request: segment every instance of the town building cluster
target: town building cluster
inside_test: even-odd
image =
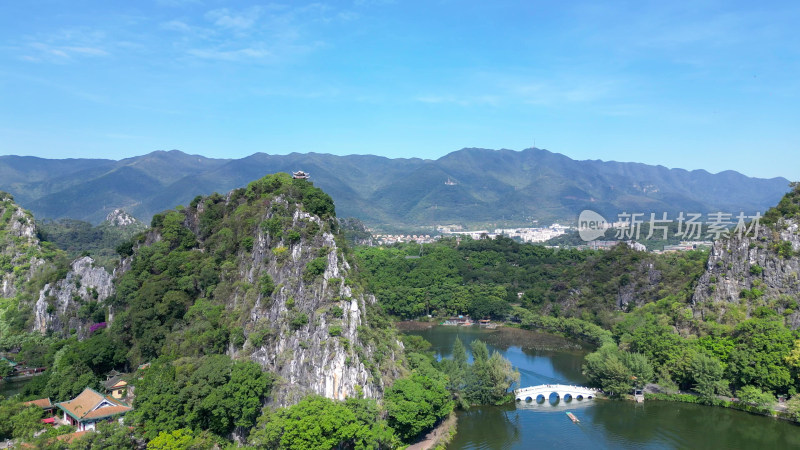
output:
[[[373,235],[375,242],[379,245],[388,245],[398,243],[412,242],[423,243],[431,243],[438,239],[438,236],[409,234],[376,234]]]
[[[544,242],[556,237],[566,234],[570,229],[570,227],[558,224],[554,224],[548,227],[526,228],[517,228],[497,229],[493,230],[495,235],[503,235],[512,238],[518,238],[525,242]]]
[[[444,235],[463,236],[468,236],[474,239],[488,238],[492,239],[500,235],[518,239],[524,242],[528,242],[532,243],[543,242],[567,233],[570,229],[570,227],[558,224],[554,224],[548,227],[530,227],[508,228],[499,228],[492,231],[487,230],[463,231],[460,227],[452,226],[440,226],[436,228]]]
[[[712,241],[682,241],[678,244],[674,245],[664,245],[663,253],[695,250],[703,248],[709,248],[714,245]]]

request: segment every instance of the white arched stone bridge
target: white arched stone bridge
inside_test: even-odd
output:
[[[580,400],[594,398],[600,391],[596,389],[580,386],[553,384],[546,384],[516,389],[514,393],[516,401],[538,401],[540,396],[546,401],[554,392],[561,400],[573,399]]]

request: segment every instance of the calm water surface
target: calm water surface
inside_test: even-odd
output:
[[[542,403],[524,403],[499,407],[479,407],[458,413],[458,433],[448,449],[518,449],[541,448],[576,449],[593,448],[640,448],[651,449],[680,448],[781,449],[800,449],[800,426],[786,422],[733,410],[680,403],[651,401],[640,404],[622,401],[594,400],[559,402],[554,398]],[[586,350],[536,350],[535,347],[558,348],[559,338],[530,331],[525,343],[519,343],[521,331],[515,330],[514,339],[509,339],[498,331],[484,330],[474,327],[436,327],[425,330],[407,332],[425,337],[433,346],[439,357],[449,357],[457,335],[469,350],[469,343],[476,338],[486,341],[491,350],[500,351],[520,372],[522,386],[556,383],[584,385],[586,380],[580,372]],[[564,415],[567,410],[579,417],[580,423],[574,424]],[[569,347],[569,341],[564,341],[562,347]]]
[[[6,398],[10,397],[19,393],[23,390],[25,385],[32,379],[30,378],[26,378],[18,380],[12,381],[4,380],[0,381],[0,395]]]

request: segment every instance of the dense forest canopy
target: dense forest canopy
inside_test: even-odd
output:
[[[390,247],[362,247],[357,250],[360,265],[369,286],[382,301],[388,312],[403,318],[413,318],[428,314],[443,316],[455,314],[468,314],[478,318],[485,317],[502,318],[510,312],[510,306],[516,304],[532,311],[554,316],[578,317],[607,326],[613,324],[619,310],[630,310],[642,304],[666,298],[685,304],[691,292],[692,282],[702,273],[707,253],[702,251],[657,255],[633,250],[623,243],[609,251],[569,250],[520,243],[499,235],[496,239],[444,239],[435,244],[403,244]]]

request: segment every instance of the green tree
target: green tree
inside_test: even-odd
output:
[[[82,345],[72,342],[63,346],[55,355],[52,367],[48,370],[49,374],[45,388],[44,395],[49,397],[56,401],[65,401],[75,397],[87,387],[101,389],[99,379],[86,362],[86,359],[92,360],[91,355],[84,355],[80,353]]]
[[[262,371],[258,364],[249,362],[235,362],[232,368],[229,381],[213,391],[209,396],[202,400],[201,406],[210,413],[209,429],[220,436],[231,432],[234,426],[252,428],[259,416],[263,399],[271,389],[272,379],[270,375]]]
[[[718,359],[699,352],[694,354],[692,359],[691,372],[695,381],[694,388],[701,396],[707,399],[714,398],[718,394],[722,394],[728,392],[728,382],[723,379],[724,371],[722,365]]]
[[[12,439],[14,430],[13,425],[12,418],[23,409],[21,403],[12,399],[5,399],[0,395],[0,440]]]
[[[206,433],[199,432],[199,433],[187,428],[183,428],[169,432],[163,431],[146,445],[148,450],[199,450],[213,448],[218,448],[222,442],[219,438],[216,438]]]
[[[800,339],[795,340],[792,348],[789,353],[784,359],[785,362],[790,369],[796,384],[800,386]]]
[[[269,273],[264,273],[261,277],[259,281],[260,285],[260,289],[263,296],[267,297],[271,295],[275,289],[275,285],[273,280]]]
[[[88,433],[78,440],[69,445],[70,450],[86,450],[102,448],[113,449],[133,449],[138,448],[134,439],[133,430],[128,427],[117,422],[102,422],[98,424],[94,433]]]
[[[44,415],[43,409],[34,406],[32,407],[25,407],[11,417],[12,431],[13,438],[27,440],[32,439],[34,434],[35,433],[43,428],[41,421]]]
[[[0,378],[6,377],[12,374],[13,372],[13,366],[7,361],[3,359],[4,360],[0,360]]]
[[[93,334],[90,338],[80,343],[76,350],[82,357],[83,362],[92,369],[95,375],[101,376],[116,368],[122,368],[127,362],[126,353],[126,349],[121,341],[107,330],[102,330]]]
[[[385,399],[390,425],[402,439],[409,440],[430,429],[441,419],[447,416],[453,410],[453,404],[443,382],[433,380],[429,377],[413,373],[410,377],[398,379],[386,392]]]
[[[734,331],[735,348],[730,354],[728,370],[731,380],[735,386],[752,385],[766,391],[777,392],[787,392],[792,382],[790,370],[785,361],[786,357],[790,355],[794,342],[791,331],[784,326],[779,320],[758,318],[748,320],[738,325]]]
[[[793,416],[796,421],[800,421],[800,395],[793,395],[785,404],[788,412]]]
[[[136,389],[135,409],[128,416],[141,427],[145,438],[154,439],[160,432],[170,432],[183,428],[189,428],[196,431],[209,430],[219,435],[228,435],[235,426],[252,427],[259,413],[262,401],[269,393],[272,382],[271,376],[261,371],[260,366],[252,362],[233,362],[227,355],[214,355],[201,358],[187,358],[175,361],[165,359],[154,362],[137,384]]]
[[[479,340],[475,340],[471,344],[473,363],[467,371],[465,393],[469,402],[475,404],[498,404],[507,400],[508,388],[515,382],[519,380],[519,373],[513,369],[509,361],[504,358],[496,350],[490,357],[486,344]]]
[[[737,391],[736,394],[739,401],[745,403],[765,408],[771,408],[774,406],[776,399],[771,393],[765,392],[758,388],[753,386],[744,386]]]
[[[462,402],[462,392],[466,385],[469,367],[466,350],[461,340],[457,337],[454,343],[452,353],[453,359],[443,359],[440,363],[441,370],[447,375],[448,381],[446,387],[453,395],[454,399],[460,407],[469,407],[468,403],[465,399]]]
[[[268,412],[259,418],[256,429],[249,438],[250,444],[258,448],[303,450],[312,449],[355,448],[357,449],[386,448],[394,446],[396,439],[383,421],[377,421],[378,410],[373,401],[353,400],[346,402],[339,402],[319,396],[308,396],[293,406],[280,409],[273,413]]]
[[[623,352],[623,361],[625,365],[630,371],[633,378],[634,385],[638,387],[642,387],[653,380],[654,376],[654,370],[646,356],[640,353],[635,353]]]
[[[589,379],[592,384],[599,387],[606,393],[613,396],[619,396],[628,393],[633,387],[634,376],[631,370],[624,362],[624,356],[616,345],[610,343],[604,345],[596,351],[586,356],[583,368],[584,373]]]

